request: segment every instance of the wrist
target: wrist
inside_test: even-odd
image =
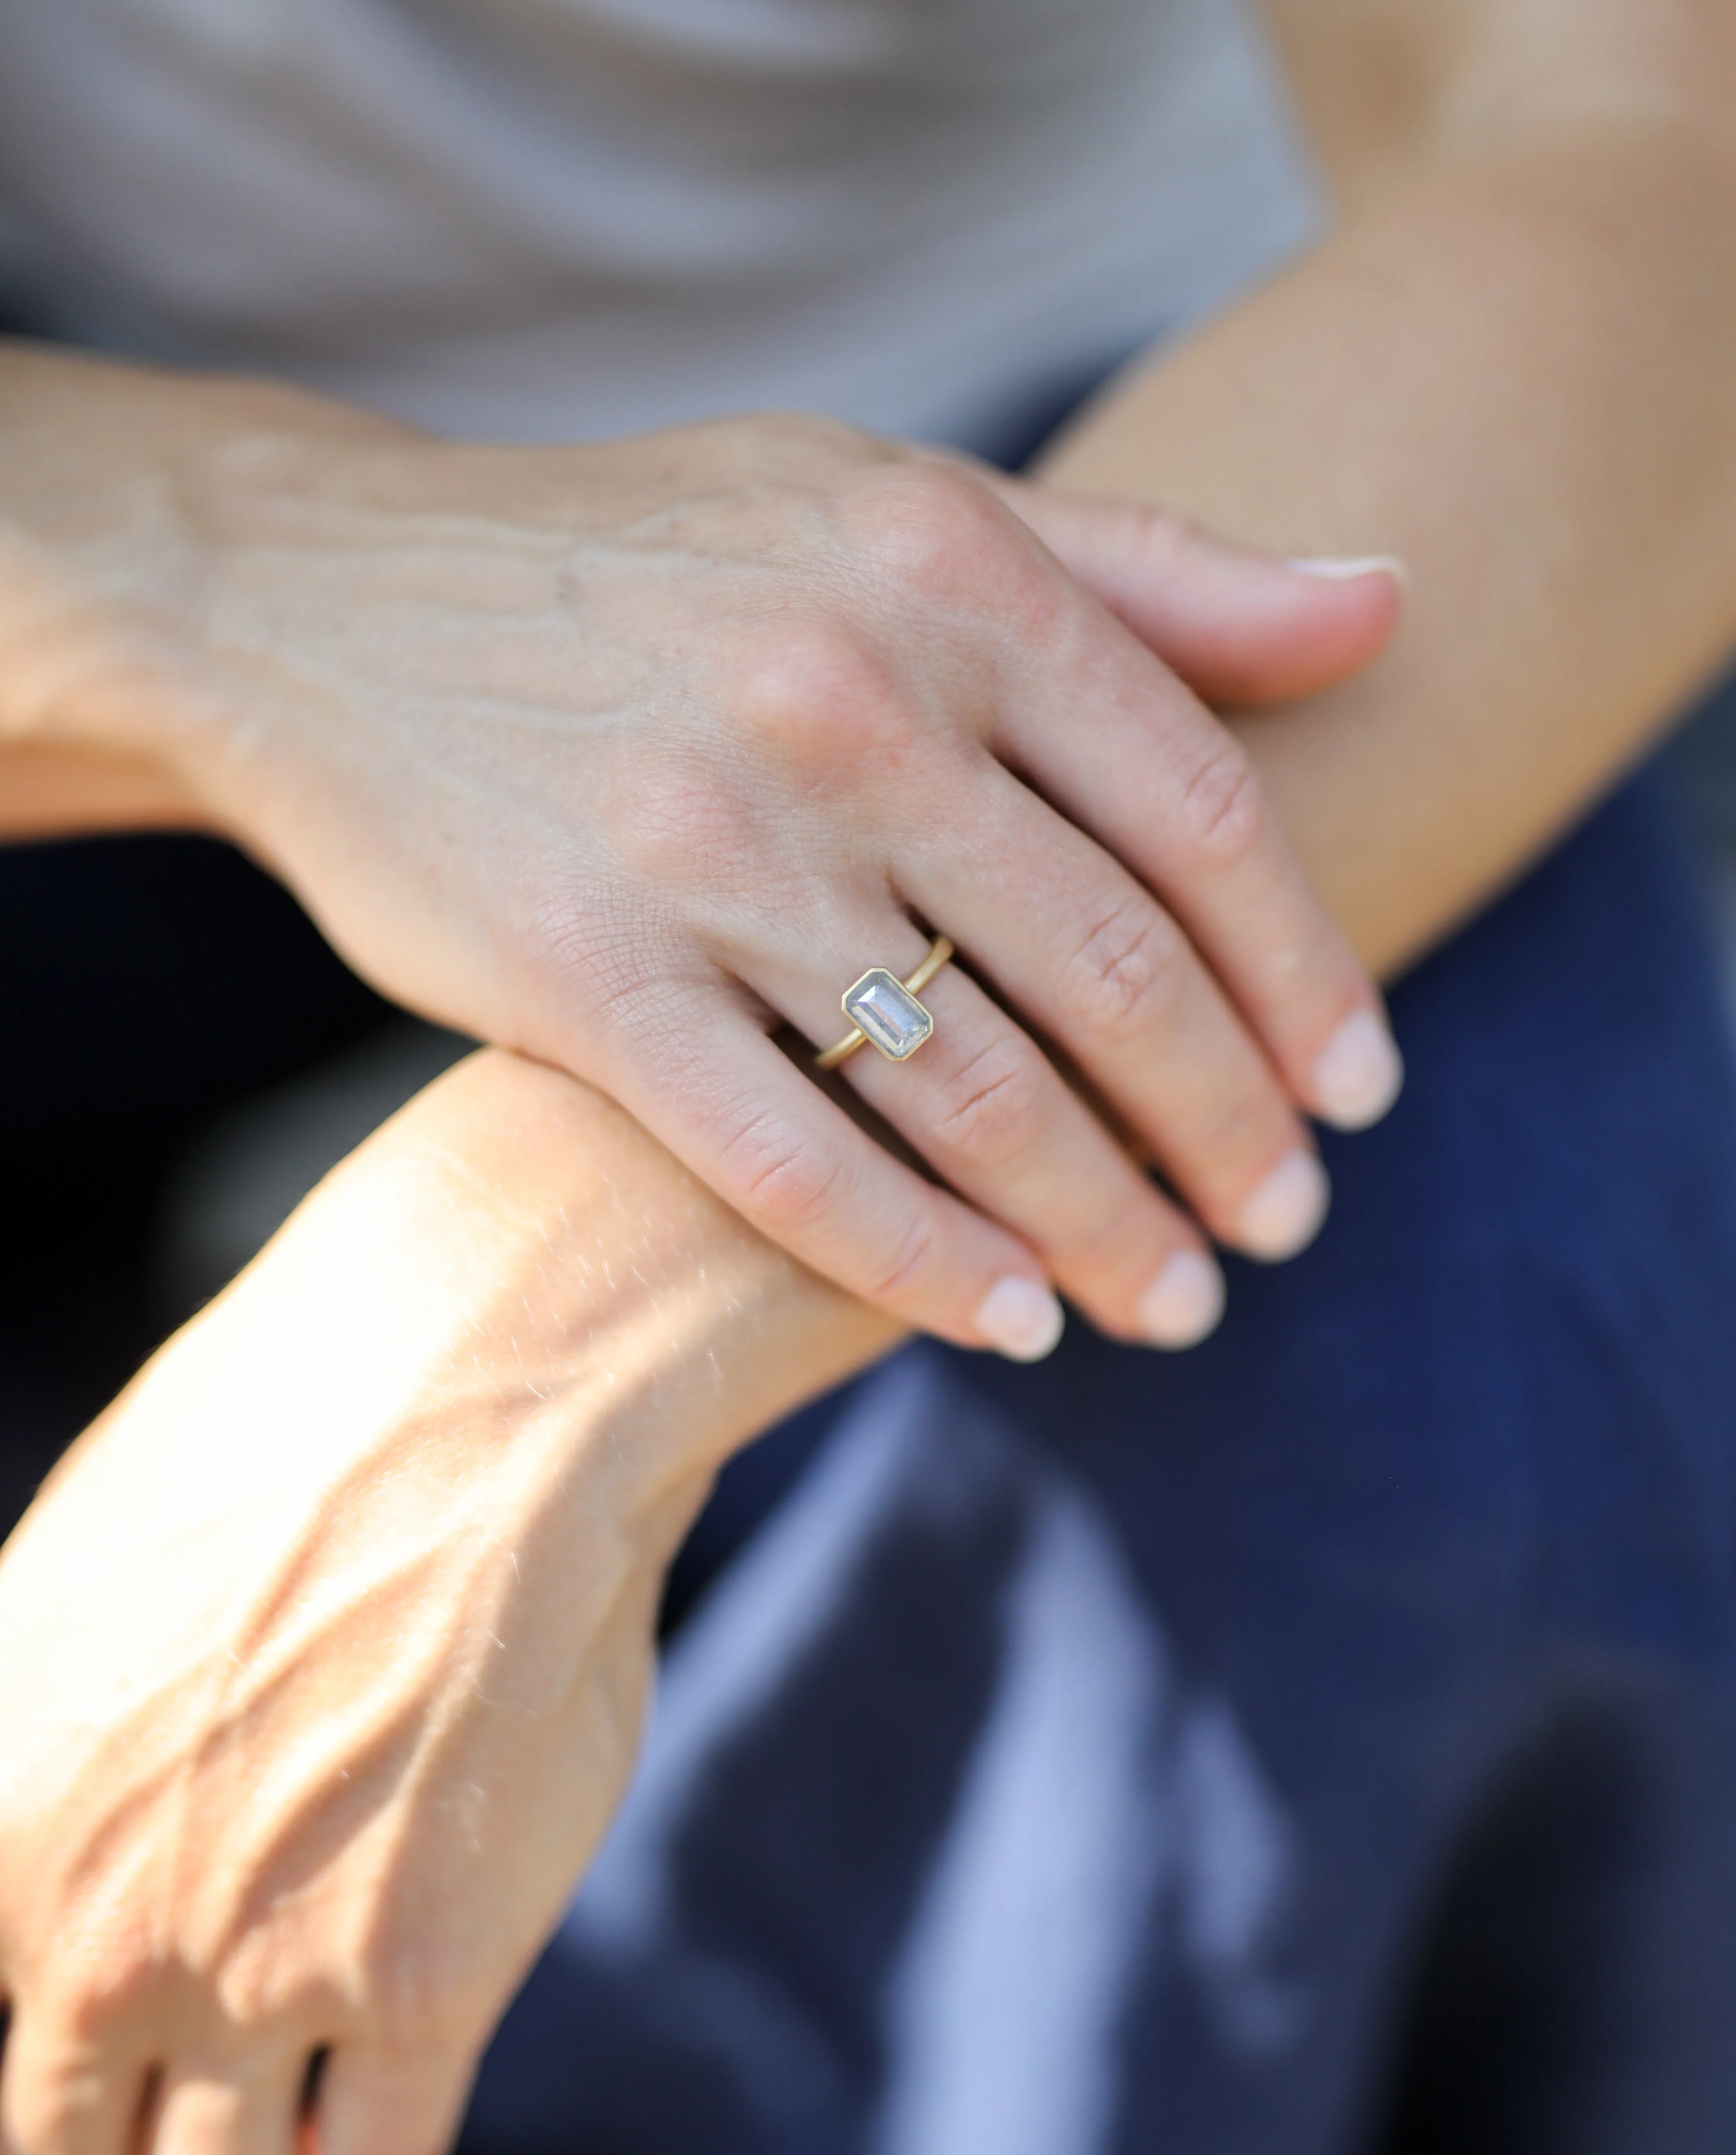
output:
[[[330,1176],[238,1282],[153,1364],[123,1408],[138,1443],[179,1458],[190,1482],[216,1491],[237,1474],[283,1476],[287,1494],[337,1481],[454,1485],[470,1491],[480,1519],[494,1490],[519,1513],[556,1512],[602,1533],[621,1564],[641,1578],[661,1569],[724,1458],[781,1415],[866,1364],[898,1337],[886,1319],[827,1287],[745,1227],[612,1103],[553,1070],[492,1050],[474,1057],[418,1098]],[[227,1456],[244,1427],[248,1461]],[[188,1460],[208,1440],[223,1456]]]
[[[285,457],[313,454],[333,435],[394,433],[392,426],[274,383],[194,378],[18,346],[0,346],[0,746],[149,771],[157,820],[214,823],[213,778],[235,723],[235,699],[218,692],[205,647],[226,543]]]
[[[724,1459],[779,1418],[872,1361],[901,1336],[894,1323],[807,1271],[750,1228],[614,1103],[561,1072],[497,1050],[474,1055],[431,1088],[373,1141],[420,1219],[403,1223],[443,1277],[429,1287],[453,1313],[443,1352],[458,1366],[489,1370],[504,1395],[559,1401],[584,1444],[607,1442],[653,1498],[664,1484],[707,1481]]]

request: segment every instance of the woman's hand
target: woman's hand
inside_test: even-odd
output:
[[[1385,641],[1398,604],[1390,576],[1324,579],[1212,547],[1146,514],[1054,502],[959,464],[812,421],[747,419],[582,450],[460,448],[284,392],[236,391],[227,427],[172,454],[136,562],[100,537],[59,545],[100,597],[36,639],[35,736],[95,735],[169,760],[216,821],[277,867],[364,975],[427,1015],[548,1058],[605,1088],[757,1227],[858,1296],[954,1340],[1036,1354],[1059,1329],[1052,1280],[1113,1333],[1180,1345],[1214,1322],[1221,1288],[1200,1231],[1267,1258],[1291,1255],[1318,1226],[1326,1193],[1297,1107],[1353,1125],[1385,1110],[1398,1075],[1373,988],[1303,882],[1232,738],[1159,654],[1216,699],[1294,695],[1352,670]],[[858,1053],[845,1078],[947,1185],[899,1164],[767,1038],[785,1021],[822,1048],[845,1031],[839,994],[871,965],[908,973],[938,933],[963,954],[927,991],[936,1034],[908,1064]],[[1047,1041],[1160,1165],[1189,1210],[1161,1195],[1048,1059]]]
[[[0,1559],[0,1998],[9,2008],[0,2112],[7,2155],[288,2155],[316,2055],[322,2155],[433,2155],[453,2130],[475,2059],[604,1829],[629,1770],[649,1673],[655,1604],[665,1561],[728,1449],[890,1344],[890,1327],[781,1257],[702,1190],[622,1112],[553,1071],[489,1053],[443,1079],[328,1180],[237,1287],[166,1349],[61,1467]]]

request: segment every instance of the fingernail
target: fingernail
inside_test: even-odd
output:
[[[1290,559],[1286,565],[1296,572],[1326,581],[1349,581],[1380,573],[1389,576],[1407,592],[1412,581],[1408,565],[1399,556],[1385,555],[1356,557],[1307,557]]]
[[[976,1313],[975,1324],[986,1339],[1007,1358],[1027,1364],[1047,1358],[1057,1344],[1064,1327],[1064,1316],[1059,1299],[1044,1286],[1022,1277],[1008,1276],[996,1282]]]
[[[1277,1262],[1295,1256],[1314,1240],[1325,1218],[1329,1201],[1329,1185],[1324,1170],[1313,1154],[1298,1149],[1290,1153],[1245,1201],[1239,1217],[1239,1244],[1247,1253],[1262,1261]]]
[[[1143,1338],[1155,1347],[1175,1350],[1196,1345],[1216,1328],[1224,1311],[1226,1293],[1223,1275],[1216,1264],[1201,1252],[1185,1249],[1173,1255],[1142,1294],[1137,1308],[1137,1319]]]
[[[1364,1010],[1347,1019],[1333,1035],[1313,1066],[1315,1101],[1323,1117],[1340,1129],[1350,1131],[1364,1129],[1384,1117],[1395,1102],[1404,1082],[1403,1062],[1390,1030],[1374,1012]]]

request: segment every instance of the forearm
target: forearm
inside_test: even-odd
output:
[[[1557,125],[1542,139],[1436,156],[1390,189],[1296,269],[1156,366],[1110,391],[1049,458],[1048,481],[1088,492],[1138,494],[1286,551],[1395,551],[1412,566],[1414,586],[1406,624],[1388,655],[1357,682],[1241,729],[1308,865],[1367,961],[1390,973],[1457,921],[1523,864],[1667,721],[1736,641],[1736,189],[1726,162],[1672,126],[1643,120],[1590,120]]]
[[[182,375],[0,338],[0,839],[127,828],[211,827],[213,818],[185,748],[211,732],[186,699],[184,651],[188,634],[210,603],[208,576],[221,475],[297,433],[315,439],[390,432],[387,425],[278,384]]]
[[[33,2129],[69,2085],[100,2086],[117,2121],[142,2115],[153,2091],[233,2076],[287,2145],[315,2050],[324,2055],[321,2129],[338,2146],[447,2146],[475,2059],[595,1850],[632,1769],[665,1563],[728,1450],[890,1342],[890,1328],[755,1239],[615,1108],[554,1072],[490,1052],[441,1080],[333,1174],[230,1291],[167,1346],[57,1469],[0,1559],[0,1943],[13,2019],[6,2058],[8,2145],[59,2144]]]
[[[884,1319],[824,1285],[746,1229],[612,1103],[560,1073],[500,1051],[482,1051],[433,1084],[336,1168],[223,1296],[171,1339],[62,1461],[0,1557],[0,1636],[51,1634],[54,1654],[7,1674],[13,1723],[46,1740],[81,1718],[67,1685],[109,1683],[118,1656],[144,1688],[90,1712],[90,1728],[136,1709],[156,1728],[161,1672],[196,1664],[227,1635],[238,1668],[270,1666],[280,1634],[334,1694],[289,1703],[293,1715],[332,1713],[336,1750],[359,1740],[339,1705],[433,1625],[432,1658],[403,1677],[433,1714],[438,1697],[481,1683],[493,1707],[511,1709],[509,1678],[526,1712],[593,1717],[584,1697],[616,1700],[614,1724],[568,1728],[596,1829],[627,1766],[663,1569],[725,1458],[790,1410],[868,1363],[898,1336]],[[300,1640],[294,1609],[348,1610]],[[510,1647],[498,1681],[471,1664]],[[142,1572],[155,1584],[131,1608],[125,1582]]]
[[[486,1050],[430,1087],[332,1174],[233,1287],[166,1350],[160,1387],[171,1420],[223,1431],[244,1410],[254,1448],[280,1444],[305,1476],[311,1448],[325,1447],[339,1469],[394,1429],[481,1464],[516,1431],[555,1481],[608,1487],[622,1529],[673,1499],[679,1523],[727,1455],[794,1406],[846,1376],[893,1343],[896,1328],[818,1280],[747,1229],[617,1107],[577,1081],[514,1055]],[[187,1398],[233,1388],[229,1413],[187,1414]]]

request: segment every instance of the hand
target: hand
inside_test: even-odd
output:
[[[1325,1187],[1295,1105],[1351,1125],[1383,1111],[1398,1078],[1373,989],[1303,880],[1232,738],[1155,653],[1168,653],[1208,696],[1239,701],[1299,694],[1362,663],[1386,638],[1398,602],[1389,576],[1328,581],[1211,546],[1146,514],[1063,502],[819,422],[743,420],[592,449],[476,450],[288,397],[177,474],[197,548],[173,563],[171,628],[114,671],[114,690],[226,827],[277,866],[363,974],[427,1015],[551,1060],[606,1088],[757,1227],[854,1293],[955,1341],[1042,1352],[1059,1328],[1049,1279],[1116,1335],[1184,1344],[1213,1323],[1222,1290],[1200,1231],[1266,1258],[1293,1254],[1319,1226]],[[857,1055],[845,1078],[948,1185],[928,1182],[876,1143],[766,1037],[784,1020],[823,1048],[843,1031],[839,992],[871,964],[912,968],[935,931],[964,954],[931,987],[936,1037],[905,1066]],[[1194,1218],[1159,1191],[1043,1052],[1049,1040],[1166,1175]]]
[[[692,1181],[624,1113],[554,1072],[489,1053],[442,1080],[331,1177],[234,1289],[170,1346],[63,1464],[0,1559],[0,1992],[10,2009],[0,2108],[7,2155],[289,2155],[311,2061],[320,2056],[321,2155],[435,2155],[454,2129],[475,2059],[602,1832],[632,1761],[663,1566],[728,1449],[890,1343],[890,1328],[777,1255]]]

